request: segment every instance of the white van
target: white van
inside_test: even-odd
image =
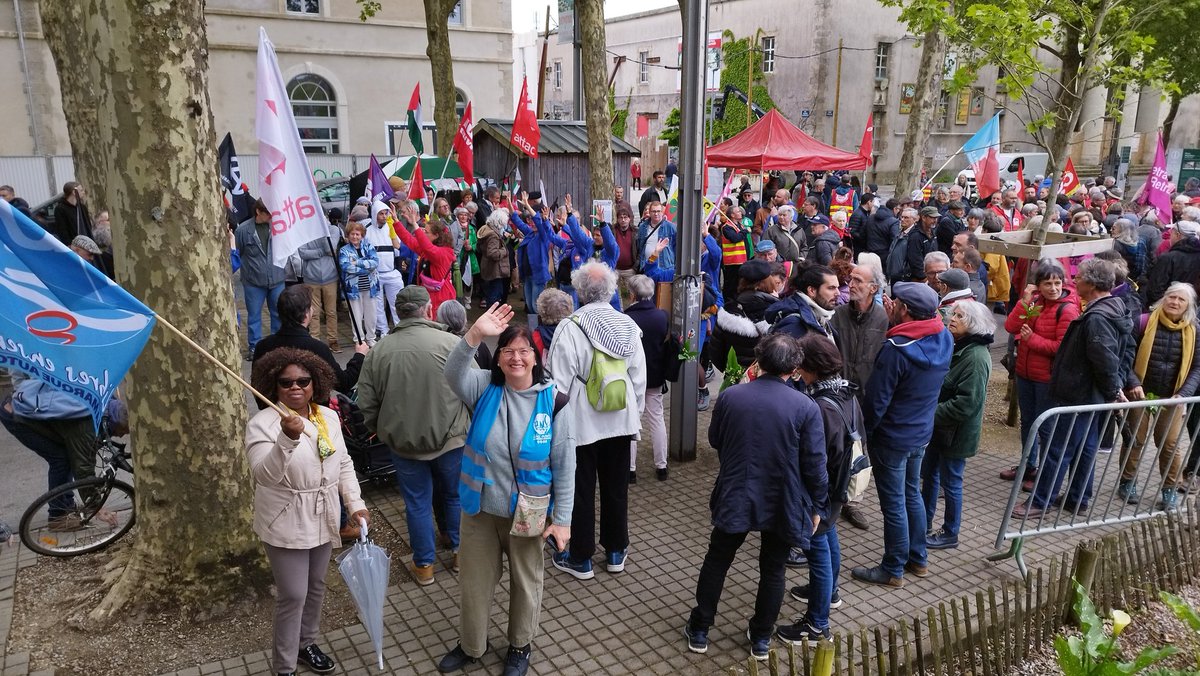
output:
[[[998,157],[999,165],[999,175],[1002,185],[1016,182],[1020,161],[1024,161],[1024,167],[1021,173],[1024,178],[1032,179],[1036,176],[1045,175],[1048,162],[1048,153],[999,153]],[[968,168],[959,172],[957,177],[967,177],[967,197],[973,199],[976,195],[976,187],[974,171]]]

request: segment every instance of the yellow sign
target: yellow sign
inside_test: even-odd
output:
[[[967,125],[971,104],[971,97],[972,93],[970,89],[965,89],[957,93],[955,125]]]

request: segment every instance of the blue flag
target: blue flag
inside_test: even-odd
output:
[[[386,202],[394,197],[395,193],[390,184],[387,177],[373,153],[370,157],[370,167],[368,173],[368,178],[366,196],[370,198],[372,202],[378,201],[382,201]]]
[[[112,394],[144,347],[156,322],[154,313],[94,267],[3,200],[0,200],[0,368],[21,370],[86,403],[97,427]]]

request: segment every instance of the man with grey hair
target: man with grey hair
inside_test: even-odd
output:
[[[1123,391],[1131,381],[1129,376],[1134,357],[1133,320],[1122,301],[1110,294],[1116,280],[1114,264],[1106,260],[1095,258],[1081,262],[1074,280],[1078,294],[1087,309],[1070,323],[1054,358],[1049,386],[1050,407],[1100,404],[1127,401]],[[1037,518],[1047,509],[1069,471],[1074,467],[1074,476],[1061,504],[1064,509],[1077,514],[1087,512],[1092,491],[1093,466],[1099,439],[1099,427],[1103,416],[1094,412],[1073,414],[1073,419],[1065,417],[1051,427],[1053,433],[1030,499],[1013,509],[1013,516],[1019,518]]]
[[[852,270],[849,281],[849,301],[836,307],[830,325],[836,336],[836,342],[843,359],[842,376],[855,387],[854,393],[861,406],[865,399],[865,387],[874,368],[875,360],[883,344],[889,325],[887,313],[880,304],[875,303],[875,296],[885,284],[881,269],[874,266],[858,265]],[[861,495],[855,500],[844,505],[841,514],[852,526],[864,530],[868,529],[869,524],[865,511],[860,507]]]
[[[646,382],[644,398],[645,404],[642,420],[650,435],[657,480],[666,481],[669,473],[667,466],[667,438],[663,408],[663,387],[666,382],[665,368],[670,357],[667,353],[667,340],[669,328],[669,317],[666,311],[658,308],[654,302],[655,282],[645,275],[636,275],[628,281],[630,306],[624,311],[641,330],[641,342],[646,360]],[[629,484],[636,483],[636,454],[638,441],[630,441]]]
[[[1150,269],[1144,291],[1147,308],[1160,299],[1172,282],[1187,282],[1195,286],[1200,285],[1200,254],[1200,226],[1199,222],[1192,220],[1180,220],[1170,231],[1170,249],[1161,255]]]
[[[804,232],[796,221],[796,211],[794,207],[786,204],[778,208],[778,216],[763,235],[775,244],[779,260],[792,263],[794,271],[799,263],[806,255],[808,249]]]
[[[628,468],[630,441],[639,439],[647,378],[646,356],[641,341],[641,331],[631,318],[615,310],[609,302],[617,288],[617,273],[603,263],[591,260],[572,273],[572,282],[581,307],[560,325],[546,354],[546,366],[557,388],[571,397],[567,407],[574,421],[577,446],[576,485],[569,548],[553,557],[555,567],[581,580],[593,578],[592,559],[596,549],[595,524],[596,485],[599,480],[600,502],[600,544],[606,551],[606,570],[612,574],[624,571],[628,544],[627,498],[629,477]]]
[[[924,256],[923,262],[923,266],[925,282],[941,296],[944,295],[945,291],[940,284],[937,276],[950,268],[951,262],[948,256],[944,253],[940,251],[932,251]]]
[[[457,552],[459,540],[459,516],[458,479],[470,417],[468,407],[453,393],[443,374],[446,359],[460,340],[433,321],[432,303],[428,291],[420,285],[409,285],[396,294],[397,325],[367,353],[358,381],[358,404],[364,416],[364,425],[391,449],[399,491],[403,497],[413,557],[409,570],[420,586],[434,582],[435,544],[433,510],[434,493],[441,497],[445,523],[443,534],[449,537],[452,549]],[[449,566],[457,569],[457,553]]]

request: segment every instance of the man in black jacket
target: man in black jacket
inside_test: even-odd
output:
[[[1103,259],[1090,259],[1081,263],[1074,281],[1081,301],[1086,302],[1086,310],[1069,325],[1053,361],[1049,391],[1052,407],[1126,401],[1123,391],[1127,385],[1135,349],[1132,334],[1132,320],[1121,300],[1110,295],[1117,276],[1113,264]],[[1092,471],[1099,439],[1099,424],[1103,416],[1097,413],[1080,413],[1051,422],[1054,432],[1033,493],[1027,501],[1014,509],[1013,517],[1035,518],[1045,511],[1072,467],[1076,467],[1062,505],[1066,510],[1078,513],[1086,512],[1092,489]]]
[[[1200,223],[1190,220],[1180,220],[1170,231],[1170,249],[1159,258],[1150,269],[1144,293],[1147,307],[1158,301],[1172,282],[1185,282],[1195,285],[1200,284],[1200,229]]]
[[[328,345],[310,334],[308,328],[312,315],[312,296],[308,288],[302,285],[294,285],[281,292],[277,305],[282,327],[277,332],[260,340],[256,345],[253,354],[254,362],[273,350],[283,347],[302,349],[313,353],[329,364],[336,377],[336,390],[348,394],[357,383],[362,365],[369,348],[365,342],[355,344],[355,352],[344,369],[338,363]],[[259,402],[260,409],[266,406]]]
[[[965,205],[960,202],[952,201],[947,206],[947,213],[939,218],[937,222],[936,235],[937,242],[936,247],[948,256],[953,257],[952,251],[954,240],[954,235],[968,231],[964,218],[965,212]]]
[[[64,185],[62,199],[55,205],[54,212],[53,234],[66,245],[70,245],[73,239],[81,234],[93,240],[92,221],[87,208],[86,199],[86,192],[82,185],[72,180]]]
[[[867,221],[865,250],[879,256],[882,261],[886,259],[892,241],[900,235],[901,229],[900,221],[895,211],[899,203],[895,198],[891,198],[885,203],[884,207],[875,211]]]
[[[663,386],[666,381],[664,368],[667,358],[668,313],[656,306],[653,300],[656,286],[652,279],[644,275],[634,275],[627,283],[631,303],[625,312],[641,330],[641,341],[646,357],[646,379],[645,406],[642,416],[643,427],[649,430],[657,479],[664,482],[668,478],[667,457],[667,442],[663,404]],[[630,484],[636,483],[636,464],[637,440],[632,440],[630,448]]]
[[[866,193],[861,198],[858,207],[851,213],[847,224],[848,234],[853,243],[854,251],[859,252],[867,251],[867,226],[874,211],[874,194]]]
[[[907,237],[907,252],[906,259],[908,271],[908,280],[890,280],[893,282],[902,281],[925,282],[924,257],[936,248],[936,241],[934,237],[934,228],[941,214],[936,207],[928,206],[922,208],[919,213],[919,220]]]

